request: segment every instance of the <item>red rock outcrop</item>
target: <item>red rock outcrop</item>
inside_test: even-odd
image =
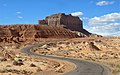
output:
[[[14,25],[4,26],[0,26],[0,41],[3,42],[1,41],[9,42],[13,41],[17,43],[18,42],[26,41],[27,40],[34,40],[42,38],[74,38],[79,37],[77,34],[73,33],[69,30],[61,27],[56,26],[52,26],[51,24],[51,26],[43,25],[35,25],[31,24],[27,25],[20,24],[22,25],[18,24],[20,25]]]

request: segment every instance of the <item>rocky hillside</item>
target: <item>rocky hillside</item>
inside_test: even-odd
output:
[[[8,25],[0,25],[0,42],[9,42],[13,41],[17,43],[17,42],[21,42],[29,40],[36,41],[40,40],[40,38],[75,38],[80,37],[91,36],[91,33],[90,33],[86,30],[83,28],[83,24],[79,17],[72,16],[71,14],[67,15],[63,13],[59,13],[61,14],[54,14],[50,16],[48,16],[43,20],[39,20],[39,24],[24,24]]]
[[[0,26],[0,42],[4,42],[2,41],[9,42],[13,41],[16,42],[22,42],[28,40],[36,40],[42,38],[74,38],[79,37],[77,34],[70,32],[70,30],[60,27],[56,26],[39,25],[32,24],[26,25],[21,24],[17,25],[11,25],[7,26],[9,25],[4,26]]]

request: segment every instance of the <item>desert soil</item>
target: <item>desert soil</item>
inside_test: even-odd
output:
[[[55,55],[59,56],[68,57],[76,58],[90,61],[94,61],[99,63],[104,64],[111,68],[114,75],[115,74],[116,74],[120,72],[120,37],[100,37],[102,38],[98,37],[100,38],[81,38],[69,39],[64,41],[53,43],[48,44],[38,48],[38,49],[32,51],[39,54],[48,55]]]
[[[44,58],[35,56],[27,55],[28,54],[21,53],[21,47],[23,47],[29,44],[18,45],[20,44],[16,45],[18,44],[7,44],[9,43],[5,44],[1,43],[0,46],[0,75],[59,75],[70,71],[75,68],[75,65],[71,63],[64,61],[57,60]]]

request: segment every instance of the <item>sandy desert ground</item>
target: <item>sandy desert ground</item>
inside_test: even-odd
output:
[[[57,75],[62,74],[71,70],[75,68],[75,65],[71,63],[64,61],[49,59],[35,56],[31,56],[23,53],[21,53],[21,47],[23,47],[29,44],[27,43],[26,45],[26,43],[20,46],[21,45],[13,44],[7,44],[9,43],[5,44],[1,43],[0,46],[1,44],[0,49],[0,75]]]
[[[68,57],[76,58],[90,61],[98,62],[98,63],[106,65],[111,68],[111,69],[113,73],[114,74],[118,74],[116,73],[120,72],[120,37],[101,37],[97,38],[81,38],[71,39],[67,39],[67,40],[55,43],[51,43],[46,45],[44,45],[41,47],[35,50],[32,51],[39,54],[48,55],[55,55],[59,56]]]

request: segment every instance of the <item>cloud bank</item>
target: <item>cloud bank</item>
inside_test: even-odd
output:
[[[98,17],[96,17],[89,19],[89,25],[99,25],[106,24],[112,22],[114,22],[120,20],[120,13],[113,13],[105,15]]]
[[[88,29],[90,32],[102,35],[107,36],[120,36],[120,13],[109,13],[111,14],[107,14],[99,17],[94,17],[88,20],[89,22],[88,23],[90,26]]]

